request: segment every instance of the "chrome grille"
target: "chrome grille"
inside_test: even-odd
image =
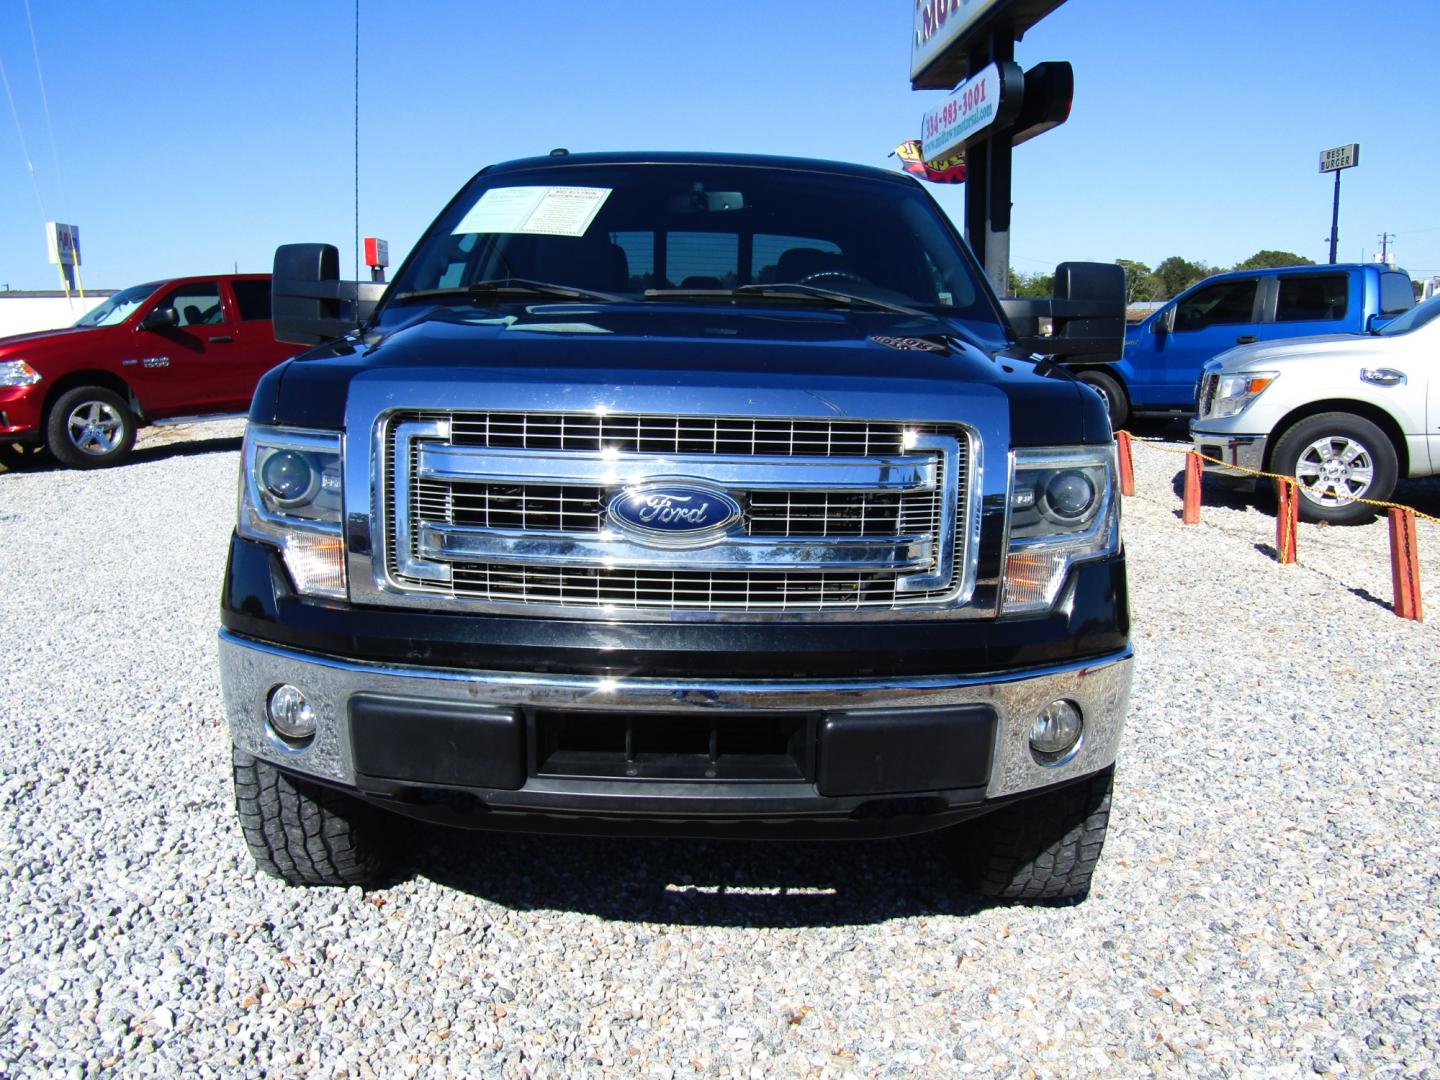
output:
[[[804,455],[815,456],[896,454],[903,449],[903,426],[895,423],[688,416],[607,416],[536,413],[515,414],[491,413],[453,416],[451,439],[455,445],[594,452],[604,449],[649,454]]]
[[[453,414],[427,411],[393,414],[386,419],[385,566],[393,588],[473,604],[672,611],[792,612],[933,606],[953,599],[963,574],[963,521],[969,475],[969,438],[963,431],[881,422],[546,414]],[[699,552],[635,547],[606,526],[606,505],[634,479],[595,484],[602,461],[671,476],[706,478],[710,472],[744,510],[737,534]]]

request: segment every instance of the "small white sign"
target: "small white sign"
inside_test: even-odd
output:
[[[613,189],[578,187],[535,187],[492,188],[483,195],[452,231],[453,235],[476,233],[519,233],[579,237],[584,235]]]
[[[1353,167],[1358,164],[1359,144],[1347,144],[1320,152],[1320,173],[1339,171],[1343,169]]]
[[[994,122],[1000,104],[1001,86],[1000,70],[997,64],[991,64],[961,84],[943,100],[925,114],[922,124],[922,155],[925,161],[933,163],[961,147]]]
[[[48,261],[52,264],[67,266],[81,266],[80,249],[78,227],[72,225],[55,222],[46,222],[46,228],[48,251]]]

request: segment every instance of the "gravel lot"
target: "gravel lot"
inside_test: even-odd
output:
[[[1298,567],[1272,562],[1273,518],[1213,491],[1198,528],[1178,523],[1180,457],[1137,446],[1138,495],[1125,504],[1139,666],[1108,844],[1091,896],[1075,906],[988,906],[952,884],[935,838],[831,845],[571,840],[416,831],[411,863],[391,886],[374,892],[291,889],[254,872],[234,818],[215,658],[216,598],[233,508],[239,427],[232,423],[144,441],[131,466],[92,474],[52,470],[0,475],[0,875],[0,1075],[369,1076],[1060,1076],[1151,1072],[1199,1075],[1437,1074],[1437,760],[1437,627],[1393,617],[1385,527],[1301,529]],[[1433,582],[1440,530],[1421,524],[1421,547]],[[1440,488],[1412,484],[1401,494],[1436,512]]]

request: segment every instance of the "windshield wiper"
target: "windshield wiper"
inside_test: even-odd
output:
[[[467,286],[418,290],[397,293],[391,300],[400,301],[415,299],[438,299],[448,297],[461,297],[471,299],[505,296],[539,296],[575,300],[593,300],[612,303],[620,303],[622,298],[609,293],[515,277],[508,277],[479,281]]]
[[[924,312],[911,308],[870,297],[800,283],[745,284],[732,290],[720,289],[647,289],[643,295],[648,299],[731,299],[747,296],[787,299],[810,299],[851,307],[862,307],[922,317]]]

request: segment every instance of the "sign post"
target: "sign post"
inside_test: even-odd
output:
[[[937,162],[963,155],[965,191],[964,229],[967,240],[999,295],[1008,295],[1013,146],[1061,123],[1068,117],[1074,77],[1068,65],[1052,62],[1026,74],[1014,61],[1015,41],[1065,0],[912,0],[911,89],[953,89],[946,99],[927,112],[923,120],[922,165],[927,174],[938,172]]]
[[[1333,265],[1337,262],[1338,229],[1341,171],[1359,164],[1359,144],[1348,144],[1321,151],[1319,173],[1333,172],[1335,176],[1329,255],[1329,263]]]

